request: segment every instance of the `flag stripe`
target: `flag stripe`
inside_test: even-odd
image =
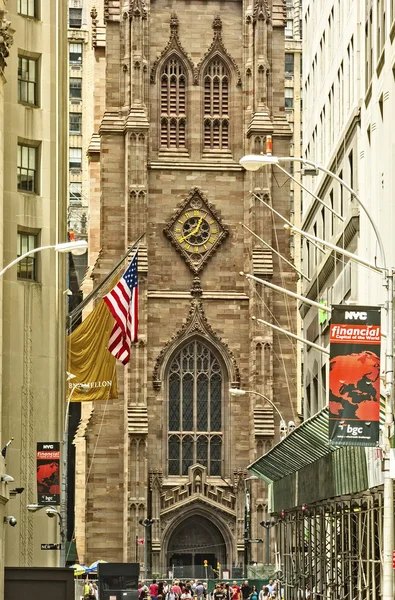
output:
[[[130,350],[131,342],[137,341],[138,337],[138,286],[137,263],[138,259],[137,252],[130,265],[116,286],[103,298],[115,320],[115,323],[111,333],[108,345],[108,350],[125,365],[130,361]]]

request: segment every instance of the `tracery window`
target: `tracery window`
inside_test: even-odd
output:
[[[160,144],[161,148],[170,149],[185,149],[186,145],[186,75],[182,64],[177,58],[173,57],[168,60],[163,67],[160,82],[160,107],[161,113]]]
[[[229,77],[227,69],[223,62],[219,59],[215,57],[207,66],[204,75],[204,150],[227,150],[229,147]]]
[[[222,411],[223,377],[221,366],[215,355],[200,340],[195,340],[183,347],[173,360],[170,366],[168,378],[168,475],[187,475],[189,467],[197,462],[207,467],[209,476],[221,476],[223,438],[222,427]]]

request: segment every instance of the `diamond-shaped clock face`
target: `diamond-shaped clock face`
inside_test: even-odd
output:
[[[182,255],[190,268],[195,274],[200,272],[209,258],[228,234],[228,231],[221,221],[217,213],[208,203],[201,191],[196,187],[188,197],[168,224],[164,231],[173,244]]]

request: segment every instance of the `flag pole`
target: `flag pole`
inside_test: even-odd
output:
[[[71,333],[72,324],[73,320],[97,295],[100,291],[113,276],[128,256],[134,251],[145,234],[145,231],[133,244],[126,253],[114,267],[105,277],[94,290],[83,299],[80,304],[69,313],[68,318],[68,329],[67,333]]]

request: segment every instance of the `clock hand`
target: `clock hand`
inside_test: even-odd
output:
[[[203,219],[203,217],[200,217],[199,221],[196,227],[189,233],[185,236],[179,239],[179,242],[183,242],[184,241],[191,236],[196,234],[199,230]]]

